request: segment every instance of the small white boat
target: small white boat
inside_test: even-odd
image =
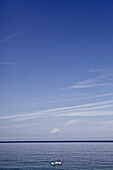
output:
[[[54,166],[58,165],[62,165],[62,162],[56,161],[57,162],[53,162],[50,164]]]

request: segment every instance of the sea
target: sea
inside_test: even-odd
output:
[[[113,170],[113,143],[23,143],[0,143],[0,170],[30,170],[53,170],[57,169],[66,170]],[[62,165],[57,166],[53,166],[52,167],[51,162],[55,161],[58,160],[62,162]]]

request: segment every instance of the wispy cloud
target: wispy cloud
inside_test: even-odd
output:
[[[69,89],[78,89],[89,88],[94,87],[105,86],[109,85],[106,83],[102,84],[102,83],[88,84],[80,84],[83,82],[80,82],[75,85],[63,88],[64,90]]]
[[[14,121],[22,121],[26,120],[35,119],[37,117],[35,116],[28,116],[30,117],[25,117],[15,118]]]
[[[104,70],[100,69],[90,69],[92,70],[88,70],[87,72],[92,72],[90,73],[97,72],[102,72]]]
[[[1,39],[0,40],[0,44],[4,43],[13,38],[21,34],[23,32],[16,32],[18,33],[14,33],[5,37]]]
[[[107,120],[103,121],[97,122],[97,124],[102,125],[113,125],[113,120]]]
[[[6,62],[0,61],[0,65],[4,65],[13,66],[19,66],[19,64],[14,63],[10,62]]]
[[[95,105],[94,107],[90,106],[92,107],[80,108],[76,110],[78,111],[82,111],[80,112],[85,111],[90,111],[94,110],[92,111],[97,110],[102,110],[107,108],[111,108],[112,107],[113,109],[113,104],[106,104],[108,105],[104,104],[106,105],[98,105],[100,106],[96,105],[98,106]]]
[[[108,72],[108,74],[113,70],[110,68],[103,68],[99,69],[101,68],[97,69],[96,68],[94,69],[89,70],[86,72],[92,73],[96,73],[107,74]]]
[[[85,96],[85,98],[97,98],[102,97],[113,96],[113,92],[109,93],[101,94],[97,94],[89,96]]]
[[[113,100],[106,100],[108,101],[103,101],[94,103],[90,103],[81,105],[77,105],[69,107],[64,107],[52,109],[49,109],[44,112],[47,112],[59,111],[66,110],[71,110],[69,109],[73,110],[71,109],[83,108],[95,106],[108,104],[113,103]]]
[[[107,86],[111,84],[112,82],[113,84],[113,82],[108,81],[111,80],[107,78],[111,76],[112,76],[110,72],[109,74],[107,73],[105,74],[104,74],[100,76],[92,78],[87,79],[80,81],[79,81],[73,85],[66,87],[62,88],[61,90],[76,89],[82,89],[96,87]]]
[[[7,129],[16,128],[20,128],[32,126],[35,124],[29,124],[31,123],[27,124],[22,124],[12,125],[8,126],[10,125],[6,126],[0,126],[1,129]]]
[[[12,115],[0,116],[0,120],[4,120],[9,119],[15,121],[20,121],[32,119],[37,119],[35,118],[50,116],[48,117],[55,116],[96,116],[109,115],[113,115],[113,100],[106,100],[108,101],[104,101],[98,102],[85,104],[72,106],[56,108],[52,109],[44,110],[40,111],[27,114],[23,113],[24,114],[18,114]],[[109,108],[109,110],[106,110],[106,108]]]
[[[79,117],[77,116],[81,117],[85,117],[83,116],[87,117],[91,116],[90,117],[100,116],[104,116],[113,115],[113,111],[103,111],[99,110],[101,111],[83,111],[85,112],[76,111],[65,113],[61,113],[57,116],[61,116],[64,117],[64,116],[68,117],[72,116],[73,117]]]
[[[81,120],[77,119],[73,120],[70,120],[65,123],[65,125],[75,125],[81,122]]]
[[[28,117],[30,119],[31,118],[32,120],[33,116],[43,116],[42,115],[43,111],[39,111],[41,112],[36,112],[30,113],[26,114],[28,113],[23,113],[19,114],[11,115],[0,116],[0,120],[10,119],[14,120],[18,119],[16,120],[23,119],[21,120],[26,119],[27,121]],[[35,118],[36,117],[34,117],[34,118]]]
[[[54,100],[47,100],[49,101],[45,100],[47,101],[42,101],[31,103],[31,105],[44,104],[46,104],[51,103],[49,104],[54,103],[56,103],[61,102],[59,103],[64,102],[74,101],[78,100],[76,101],[84,99],[96,98],[107,97],[113,96],[113,92],[110,93],[98,94],[93,95],[85,93],[81,95],[77,96],[76,95],[71,97],[71,98],[60,99],[56,100],[52,99]]]

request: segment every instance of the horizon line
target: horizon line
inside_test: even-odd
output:
[[[16,141],[18,140],[11,140],[13,141],[7,140],[9,141],[0,141],[0,143],[94,143],[92,142],[97,143],[109,143],[109,142],[113,143],[113,140],[37,140],[39,141],[35,140],[37,141],[29,140],[28,141],[22,140],[18,141],[20,140]]]

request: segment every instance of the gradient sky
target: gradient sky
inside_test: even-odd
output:
[[[113,139],[113,0],[105,1],[107,0],[9,0],[0,0],[0,78],[0,140],[22,140],[73,139]]]

